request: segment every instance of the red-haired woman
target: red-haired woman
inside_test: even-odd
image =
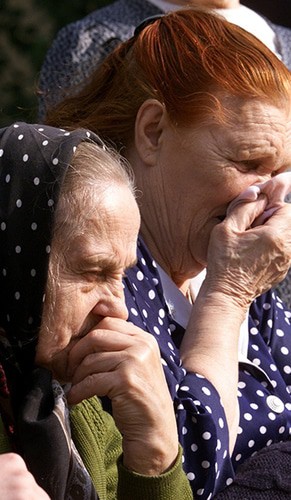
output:
[[[129,320],[147,331],[157,339],[170,392],[175,406],[180,440],[184,449],[184,467],[192,486],[195,498],[208,499],[231,483],[236,469],[253,453],[274,442],[287,440],[291,433],[291,340],[290,313],[269,288],[284,277],[289,266],[291,253],[291,206],[283,202],[281,173],[291,165],[291,76],[284,64],[258,40],[240,28],[204,10],[186,9],[148,20],[138,27],[133,37],[119,46],[95,73],[86,87],[76,97],[68,99],[48,115],[48,123],[56,125],[91,128],[121,151],[131,163],[140,195],[139,202],[142,220],[136,267],[128,271],[124,281]],[[251,186],[251,199],[230,205],[233,200]],[[198,294],[192,288],[207,265],[207,273]],[[259,217],[267,210],[268,217]]]
[[[46,110],[61,101],[65,96],[72,95],[77,89],[90,76],[94,70],[115,47],[132,36],[135,26],[148,16],[161,14],[187,6],[201,7],[214,9],[229,21],[242,27],[264,42],[269,48],[279,56],[289,69],[291,68],[291,29],[286,27],[291,16],[285,15],[285,22],[280,19],[282,2],[287,6],[290,0],[264,0],[244,1],[242,5],[239,0],[116,0],[101,8],[98,8],[84,17],[66,25],[58,32],[46,55],[40,72],[39,87],[39,119],[43,120]],[[268,20],[270,7],[266,3],[272,4],[272,9],[276,10],[277,20],[271,15]],[[273,22],[277,22],[284,25],[279,27]],[[262,12],[265,17],[259,14],[257,10]],[[264,8],[259,5],[264,3]]]

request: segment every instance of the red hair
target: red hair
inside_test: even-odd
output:
[[[249,99],[256,98],[266,101],[279,107],[290,104],[291,74],[282,62],[259,40],[241,28],[206,10],[188,8],[166,14],[147,26],[137,35],[119,45],[95,71],[87,85],[76,96],[66,99],[48,114],[46,122],[51,125],[74,128],[79,127],[86,127],[99,134],[102,138],[120,146],[127,146],[133,138],[136,115],[141,104],[148,98],[154,98],[163,103],[174,125],[186,126],[194,123],[210,113],[218,120],[225,118],[218,99],[221,94],[241,97]]]

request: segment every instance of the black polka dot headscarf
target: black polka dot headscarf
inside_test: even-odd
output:
[[[0,311],[1,350],[7,353],[9,343],[12,347],[14,353],[22,366],[31,361],[34,354],[34,346],[40,324],[47,275],[53,217],[62,178],[78,144],[84,140],[98,142],[98,138],[91,132],[81,129],[72,132],[48,126],[28,124],[20,122],[0,130],[0,288],[1,292]]]

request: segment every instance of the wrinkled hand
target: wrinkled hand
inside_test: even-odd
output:
[[[114,318],[105,318],[99,323],[97,328],[78,341],[69,353],[69,369],[72,375],[72,386],[68,396],[68,404],[75,404],[94,395],[107,396],[111,399],[113,415],[117,426],[123,436],[124,465],[139,473],[151,475],[159,474],[169,468],[175,460],[178,452],[178,444],[176,424],[172,401],[169,393],[161,363],[159,349],[154,337],[135,326],[123,320]]]
[[[277,204],[276,209],[264,224],[251,227],[268,205],[267,195],[261,194],[256,201],[236,204],[232,208],[223,222],[215,227],[211,235],[208,251],[207,278],[208,282],[240,304],[248,306],[254,298],[270,288],[285,277],[291,262],[291,205],[283,202]]]
[[[207,263],[207,273],[193,306],[191,316],[179,351],[186,370],[200,373],[214,385],[221,397],[224,407],[229,433],[229,449],[231,454],[236,443],[239,418],[239,408],[237,396],[238,370],[238,346],[241,324],[244,319],[248,307],[254,298],[285,277],[291,260],[291,204],[284,204],[285,187],[281,177],[274,183],[264,183],[259,187],[253,186],[243,193],[230,204],[225,220],[214,227],[209,240]]]
[[[27,469],[25,463],[21,457],[14,453],[5,453],[0,456],[0,498],[4,500],[49,500],[49,496],[47,494],[36,482],[32,474]]]
[[[236,205],[243,202],[257,200],[261,192],[267,196],[267,204],[263,213],[253,222],[252,227],[263,224],[270,216],[274,214],[277,209],[283,206],[287,195],[291,192],[291,172],[289,171],[280,174],[267,181],[257,185],[253,185],[248,188],[230,203],[228,207],[227,214],[231,213]]]

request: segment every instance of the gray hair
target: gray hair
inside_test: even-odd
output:
[[[88,221],[92,212],[98,209],[101,219],[102,215],[102,202],[105,191],[111,186],[117,186],[128,187],[135,198],[134,176],[128,162],[117,152],[108,148],[104,144],[100,146],[95,143],[84,141],[78,145],[75,152],[71,163],[68,167],[62,184],[60,190],[59,199],[55,211],[53,233],[53,238],[58,240],[58,244],[62,244],[63,249],[67,241],[88,229]]]
[[[102,232],[105,210],[103,201],[106,195],[106,190],[112,186],[127,187],[135,198],[135,191],[133,174],[127,161],[115,151],[111,150],[104,145],[99,145],[85,141],[78,145],[70,165],[68,166],[60,189],[59,198],[55,209],[52,236],[52,250],[50,256],[46,293],[49,297],[48,306],[52,314],[56,299],[55,292],[59,285],[59,275],[61,263],[70,249],[71,242],[80,235],[89,232],[92,218],[96,222],[96,211],[98,215],[98,224]]]

